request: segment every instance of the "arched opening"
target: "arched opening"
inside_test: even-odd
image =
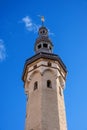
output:
[[[34,90],[38,89],[38,83],[37,80],[34,84]]]
[[[43,30],[43,35],[45,32],[45,30]]]
[[[48,44],[44,43],[43,42],[43,47],[46,48],[48,47]]]
[[[52,84],[50,80],[47,80],[47,86],[48,88],[52,88]]]
[[[39,44],[38,47],[39,50],[41,48],[41,44]]]
[[[52,50],[52,47],[50,45],[49,49]]]

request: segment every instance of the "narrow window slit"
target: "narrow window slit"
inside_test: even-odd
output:
[[[37,80],[34,84],[34,90],[38,89],[38,83]]]
[[[52,84],[50,80],[47,80],[47,86],[48,88],[52,88]]]

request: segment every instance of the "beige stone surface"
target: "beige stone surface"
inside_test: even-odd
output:
[[[26,71],[27,73],[25,77],[25,91],[28,96],[27,106],[26,111],[26,119],[25,130],[67,130],[66,119],[65,109],[63,92],[65,81],[65,73],[59,64],[59,63],[52,60],[49,61],[53,64],[52,65],[51,67],[48,67],[48,60],[46,59],[41,59],[31,64],[27,67],[28,70]],[[47,88],[47,80],[51,80],[52,86],[52,88]],[[38,89],[34,90],[34,85],[35,81],[38,81]],[[37,64],[37,68],[35,69],[32,67]],[[59,91],[59,87],[61,88]],[[61,89],[61,93],[60,95],[60,91]]]

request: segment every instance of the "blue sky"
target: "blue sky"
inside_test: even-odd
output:
[[[0,57],[0,130],[24,130],[25,124],[26,101],[26,97],[24,92],[23,83],[21,79],[24,65],[26,59],[34,55],[34,44],[37,37],[37,29],[41,24],[39,15],[45,15],[45,25],[50,31],[50,37],[54,45],[54,52],[60,56],[67,67],[68,71],[67,79],[66,84],[66,88],[64,92],[66,109],[67,121],[68,130],[87,130],[87,82],[86,84],[87,78],[87,0],[60,0],[34,0],[28,1],[30,0],[7,0],[0,0]]]

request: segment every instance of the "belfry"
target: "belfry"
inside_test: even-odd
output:
[[[65,84],[67,71],[66,67],[63,62],[59,56],[53,53],[53,44],[49,37],[48,30],[44,25],[43,22],[44,22],[44,18],[42,16],[42,25],[39,29],[38,32],[38,36],[35,42],[34,48],[35,54],[35,55],[30,58],[26,60],[23,73],[23,77],[22,78],[24,82],[24,86],[25,92],[27,96],[27,102],[26,115],[26,119],[25,130],[67,130],[66,115],[65,111],[64,98],[63,92]]]

